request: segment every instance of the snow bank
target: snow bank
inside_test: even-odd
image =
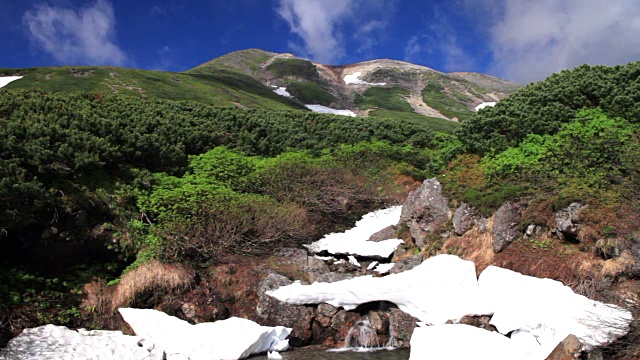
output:
[[[103,359],[125,360],[136,359],[163,360],[163,351],[155,346],[152,342],[146,341],[138,336],[128,336],[119,331],[88,331],[81,329],[75,331],[62,326],[46,325],[35,328],[24,329],[22,333],[10,341],[5,349],[0,352],[0,360],[57,360],[61,359],[76,360]]]
[[[385,259],[389,257],[402,242],[400,239],[392,239],[378,242],[368,241],[370,236],[390,225],[395,225],[399,222],[402,206],[397,206],[386,209],[376,211],[365,215],[361,220],[357,222],[355,227],[342,233],[332,233],[313,243],[306,246],[311,253],[319,253],[325,251],[331,254],[351,255]]]
[[[245,358],[252,354],[263,353],[270,351],[283,351],[288,349],[288,340],[285,340],[293,329],[281,327],[271,327],[261,326],[250,320],[233,317],[226,320],[192,325],[187,322],[152,309],[143,309],[122,308],[118,311],[138,336],[145,338],[163,348],[167,355],[167,359],[175,359],[187,357],[192,360],[229,359],[240,359]]]
[[[494,107],[497,103],[498,102],[483,102],[475,107],[475,110],[476,112],[482,109],[483,109],[488,106],[490,107]]]
[[[485,269],[477,280],[474,263],[451,255],[439,255],[428,259],[414,269],[380,278],[366,276],[330,283],[315,283],[304,286],[298,282],[266,293],[271,296],[285,302],[299,305],[325,303],[351,310],[361,304],[374,301],[388,301],[396,304],[403,311],[430,325],[436,325],[414,333],[416,345],[428,341],[429,345],[418,345],[415,349],[412,337],[412,358],[441,358],[455,358],[466,359],[464,349],[453,349],[450,345],[465,340],[463,348],[476,350],[476,343],[485,343],[505,344],[498,346],[477,347],[478,351],[493,350],[499,359],[545,359],[555,346],[571,334],[576,335],[587,349],[597,346],[609,344],[628,331],[632,316],[630,312],[619,307],[595,301],[574,293],[570,288],[557,281],[526,276],[516,272],[492,266]],[[456,323],[465,315],[493,315],[490,322],[502,335],[490,334],[485,330],[474,331],[458,327],[441,327],[448,319]],[[440,352],[454,351],[455,356],[439,356]],[[511,340],[502,336],[513,332]],[[482,356],[470,356],[467,358],[485,358]],[[514,347],[518,349],[518,354],[513,352]],[[496,339],[484,339],[489,336]]]
[[[374,86],[384,86],[387,84],[385,83],[369,83],[358,78],[363,74],[360,72],[356,72],[354,73],[349,75],[345,75],[344,77],[344,81],[347,85],[352,84],[362,84]]]
[[[401,310],[429,324],[443,324],[448,320],[457,321],[465,315],[476,312],[472,300],[476,298],[477,283],[474,263],[451,255],[440,255],[428,259],[412,270],[382,277],[363,276],[331,283],[314,283],[310,285],[295,283],[266,293],[281,301],[297,305],[327,303],[350,311],[361,304],[374,301],[387,301],[395,303]]]
[[[389,272],[395,265],[395,263],[387,263],[385,264],[380,264],[373,270],[376,272],[380,274],[384,274]]]
[[[324,106],[320,105],[305,105],[306,107],[314,112],[331,114],[338,115],[355,117],[356,115],[353,111],[349,110],[338,110]]]
[[[482,272],[479,278],[479,296],[494,313],[491,322],[503,335],[515,330],[525,330],[532,334],[541,345],[540,354],[543,358],[551,352],[555,346],[570,334],[576,335],[587,349],[600,345],[610,343],[627,332],[632,318],[631,313],[619,307],[595,301],[574,293],[570,288],[555,280],[535,278],[502,268],[491,266]]]
[[[5,86],[11,82],[18,80],[24,77],[20,76],[7,76],[5,77],[0,77],[0,88],[4,87]]]
[[[545,358],[533,358],[525,355],[526,351],[519,348],[515,342],[498,333],[467,325],[457,324],[449,324],[436,326],[416,327],[410,341],[411,350],[410,359],[440,359],[457,360],[480,359],[505,360],[540,360]]]
[[[286,87],[280,87],[273,90],[276,94],[286,97],[292,97],[290,93],[286,90]]]

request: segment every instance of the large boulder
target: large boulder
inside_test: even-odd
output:
[[[580,228],[580,212],[585,206],[579,203],[576,202],[572,203],[566,208],[555,213],[555,217],[556,227],[554,231],[559,238],[571,242],[579,242],[578,235]]]
[[[397,238],[397,227],[393,225],[390,225],[379,231],[371,235],[368,240],[369,241],[377,242]]]
[[[575,360],[580,359],[582,352],[582,345],[579,339],[574,335],[570,334],[561,342],[557,345],[551,353],[545,360]]]
[[[452,221],[455,233],[460,236],[464,235],[467,231],[471,230],[477,221],[477,215],[474,209],[470,205],[463,203],[455,210]]]
[[[398,309],[391,309],[389,316],[389,335],[388,346],[399,347],[409,347],[409,343],[417,324],[418,319]]]
[[[496,212],[494,216],[493,233],[493,239],[492,243],[494,252],[498,253],[502,251],[520,235],[517,229],[517,227],[522,209],[520,205],[515,203],[507,202],[500,207]]]
[[[308,343],[312,337],[311,321],[315,316],[313,308],[300,305],[294,305],[282,302],[272,297],[265,294],[268,291],[277,289],[282,286],[291,285],[292,281],[281,275],[273,273],[268,275],[262,282],[257,290],[258,302],[256,309],[256,314],[262,324],[270,326],[286,326],[292,328],[290,339],[292,346],[301,346]]]
[[[448,205],[448,200],[442,195],[442,187],[437,179],[433,178],[424,181],[422,185],[417,189],[411,192],[403,205],[399,223],[399,226],[407,225],[416,245],[422,250],[425,246],[425,241],[430,234],[436,233],[441,230],[442,226],[451,219],[451,211]]]

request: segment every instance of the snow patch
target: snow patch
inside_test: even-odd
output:
[[[287,338],[292,329],[279,326],[275,327],[261,326],[251,320],[234,317],[219,321],[192,325],[187,322],[153,309],[142,309],[120,308],[119,311],[123,318],[131,327],[136,334],[154,343],[165,351],[168,359],[186,358],[193,359],[240,359],[245,358],[252,354],[265,353],[269,351],[274,351],[278,352],[287,350],[289,346]]]
[[[355,227],[344,232],[340,233],[332,233],[313,243],[306,246],[311,253],[320,253],[325,251],[331,254],[352,255],[382,259],[388,258],[403,241],[399,239],[391,239],[378,242],[368,241],[370,236],[390,225],[394,225],[399,222],[402,206],[398,206],[376,211],[365,215],[357,222]]]
[[[354,73],[349,75],[345,75],[344,77],[344,81],[347,85],[352,84],[361,84],[375,86],[384,86],[387,84],[385,83],[369,83],[358,78],[363,75],[362,74],[361,72],[356,72]]]
[[[498,102],[483,102],[475,107],[475,110],[476,112],[482,109],[483,109],[488,106],[490,107],[494,107],[497,103]]]
[[[282,96],[291,98],[292,97],[290,93],[286,90],[286,87],[280,87],[274,90],[273,91],[277,94]]]
[[[395,263],[388,263],[386,264],[380,264],[373,270],[376,272],[380,274],[384,274],[389,272],[395,265]]]
[[[4,77],[0,77],[0,88],[1,88],[12,82],[20,79],[24,77],[22,76],[8,76]]]
[[[356,115],[353,111],[349,110],[339,110],[324,106],[320,105],[305,105],[306,107],[314,112],[321,113],[326,113],[330,114],[348,116],[355,117]]]

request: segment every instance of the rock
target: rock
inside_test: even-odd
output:
[[[391,309],[389,316],[389,337],[388,346],[399,347],[408,347],[415,328],[417,324],[418,320],[412,316],[398,309]]]
[[[368,240],[369,241],[377,242],[397,238],[397,230],[396,226],[392,225],[389,226],[371,235]]]
[[[466,315],[461,319],[459,323],[468,325],[484,329],[490,331],[498,331],[494,326],[490,324],[491,316],[487,315]]]
[[[370,311],[368,315],[369,320],[372,328],[379,334],[387,334],[389,330],[389,316],[387,313],[380,311]]]
[[[582,344],[576,336],[571,334],[567,336],[564,340],[557,345],[551,353],[545,360],[576,360],[580,358],[582,351]]]
[[[527,228],[523,237],[526,240],[538,238],[539,236],[543,234],[543,228],[538,225],[532,224],[527,227]]]
[[[488,219],[484,218],[482,218],[477,221],[478,230],[480,233],[484,233],[488,231],[489,229]]]
[[[334,315],[338,312],[337,308],[331,305],[324,303],[319,304],[316,312],[316,321],[324,327],[330,327],[332,323],[332,319]]]
[[[455,233],[460,236],[464,235],[468,231],[473,228],[476,222],[476,215],[474,209],[467,204],[462,202],[462,205],[455,210],[452,221]]]
[[[186,320],[190,320],[194,322],[198,322],[196,316],[196,307],[193,303],[185,302],[187,303],[183,303],[180,307],[180,309]]]
[[[577,238],[580,228],[579,224],[580,220],[579,213],[585,206],[579,203],[575,202],[569,205],[566,209],[556,212],[555,215],[556,226],[555,233],[561,240],[565,240],[571,242],[580,242]]]
[[[423,261],[423,256],[418,254],[413,256],[408,257],[401,260],[394,265],[389,272],[392,274],[395,274],[410,270],[421,264]]]
[[[441,185],[437,179],[433,178],[424,181],[420,187],[410,193],[402,208],[400,219],[398,226],[407,225],[416,244],[421,250],[425,247],[425,241],[428,235],[439,231],[443,225],[449,221],[451,217],[451,211],[448,206],[448,201],[442,194],[442,189]]]
[[[329,283],[340,281],[353,278],[356,276],[354,274],[346,273],[330,272],[328,273],[322,274],[316,277],[315,276],[314,282]]]
[[[345,346],[345,341],[351,329],[356,323],[361,320],[361,316],[357,313],[352,312],[343,310],[340,310],[333,316],[330,328],[336,330],[335,337],[336,346],[341,347]]]
[[[596,253],[600,256],[605,260],[620,257],[622,253],[626,250],[631,251],[632,245],[631,241],[622,238],[616,238],[614,239],[601,239],[597,241],[595,245],[596,249]]]
[[[321,273],[329,272],[329,267],[325,263],[325,262],[313,256],[309,256],[306,250],[302,249],[292,248],[284,248],[275,253],[276,255],[284,259],[286,262],[298,265],[304,271],[310,272]]]
[[[494,216],[493,233],[493,249],[496,254],[502,251],[520,235],[517,230],[517,226],[521,212],[521,208],[518,204],[507,202],[500,207],[496,212]]]
[[[22,333],[10,341],[4,350],[0,351],[0,360],[12,360],[16,359],[29,360],[56,360],[60,359],[79,360],[102,359],[118,359],[127,360],[131,359],[158,360],[165,359],[165,352],[154,343],[146,340],[139,336],[124,335],[119,331],[88,331],[81,329],[74,331],[62,326],[46,325],[35,328],[24,329]]]
[[[256,309],[256,314],[263,325],[276,326],[286,326],[292,328],[291,337],[291,346],[300,346],[309,342],[312,336],[311,321],[315,315],[313,309],[300,305],[293,305],[285,303],[265,294],[265,291],[274,290],[282,286],[288,285],[293,282],[281,275],[275,274],[269,274],[262,282],[257,290],[258,302]]]
[[[165,351],[167,359],[211,359],[213,353],[217,359],[240,359],[245,358],[252,354],[265,353],[269,351],[283,351],[289,348],[289,343],[286,339],[292,329],[279,326],[273,327],[262,326],[250,320],[236,317],[209,323],[203,323],[192,325],[184,321],[153,309],[141,309],[121,308],[117,310],[137,335],[149,340]]]

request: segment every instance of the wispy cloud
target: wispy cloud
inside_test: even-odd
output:
[[[554,72],[574,67],[583,63],[611,65],[640,60],[640,3],[636,0],[559,0],[466,0],[466,4],[471,13],[483,15],[483,25],[490,29],[487,33],[495,62],[493,66],[496,73],[517,81],[526,82],[543,79]]]
[[[125,65],[128,61],[127,55],[115,42],[115,18],[112,4],[106,0],[97,0],[96,2],[77,11],[72,9],[53,6],[46,4],[37,5],[22,16],[23,23],[33,43],[39,48],[53,56],[55,60],[63,64],[78,63],[97,65]]]
[[[347,42],[354,41],[356,52],[371,54],[373,48],[377,45],[376,36],[387,26],[387,22],[384,18],[385,12],[380,10],[393,5],[395,1],[365,0],[280,0],[276,11],[279,15],[288,25],[291,32],[300,38],[289,43],[290,47],[305,57],[324,63],[333,63],[344,58],[347,47]],[[344,36],[347,30],[351,30],[353,35],[349,37]]]

